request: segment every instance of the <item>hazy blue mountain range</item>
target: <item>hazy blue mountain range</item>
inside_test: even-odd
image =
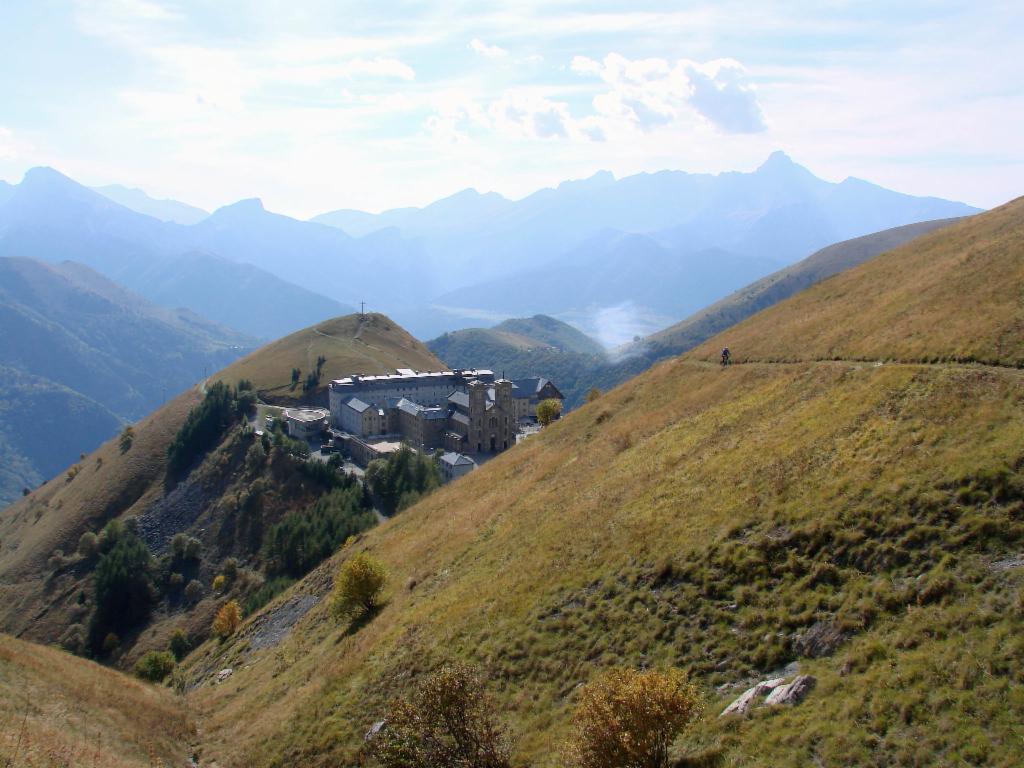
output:
[[[256,340],[215,324],[188,311],[166,309],[128,291],[84,265],[69,262],[50,264],[30,259],[0,258],[0,365],[3,369],[0,394],[7,415],[0,422],[4,451],[24,458],[20,463],[37,473],[19,470],[16,491],[52,475],[53,467],[65,467],[81,453],[90,451],[115,432],[123,420],[134,421],[151,412],[163,402],[256,347]]]
[[[0,208],[0,256],[36,258],[52,262],[72,260],[88,266],[165,307],[185,307],[205,317],[258,338],[276,338],[319,321],[351,311],[351,307],[300,287],[239,258],[228,258],[212,252],[193,234],[195,229],[137,213],[46,167],[31,170]]]
[[[115,184],[101,187],[93,187],[94,191],[132,210],[164,221],[187,225],[195,224],[210,215],[207,211],[172,199],[154,199],[140,189]]]
[[[957,219],[945,219],[902,226],[831,245],[794,264],[753,282],[725,298],[658,332],[610,351],[605,350],[592,339],[581,334],[591,344],[549,345],[536,341],[531,344],[523,341],[546,334],[552,338],[572,327],[554,318],[542,316],[505,321],[491,328],[468,328],[442,334],[427,343],[432,352],[452,366],[468,366],[481,359],[514,378],[542,375],[554,380],[565,395],[568,407],[580,405],[591,388],[610,389],[646,369],[661,359],[686,352],[727,328],[819,282],[923,235],[953,223]]]
[[[903,224],[976,212],[964,204],[899,194],[852,178],[836,185],[820,179],[778,152],[753,173],[691,174],[675,170],[616,179],[608,172],[538,191],[518,201],[467,190],[424,207],[397,209],[376,215],[342,210],[306,222],[266,211],[258,200],[239,201],[187,226],[135,212],[46,168],[30,171],[0,208],[0,255],[77,260],[165,305],[180,305],[256,336],[273,337],[347,311],[361,301],[388,314],[423,339],[459,327],[494,323],[508,317],[546,313],[571,322],[609,345],[671,324],[741,287],[830,243]],[[307,293],[269,285],[273,277]],[[224,260],[215,266],[202,258]]]
[[[972,214],[978,209],[959,203],[900,194],[854,178],[835,184],[818,178],[778,151],[753,173],[692,174],[672,170],[617,179],[607,172],[539,191],[517,201],[467,190],[421,209],[398,209],[375,215],[342,210],[315,217],[317,221],[364,235],[385,228],[396,228],[401,236],[417,242],[427,263],[444,263],[447,280],[456,286],[429,302],[443,314],[431,318],[424,312],[391,310],[396,318],[415,329],[440,322],[461,323],[502,315],[541,312],[557,315],[594,331],[590,318],[624,301],[632,301],[634,313],[653,316],[646,329],[652,332],[660,321],[682,318],[750,281],[804,257],[829,244],[907,223]]]

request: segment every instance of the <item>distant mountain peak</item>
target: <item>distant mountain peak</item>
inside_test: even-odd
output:
[[[25,172],[21,185],[27,188],[54,188],[60,186],[67,186],[80,187],[78,183],[51,167],[45,166],[39,166],[30,169]]]
[[[564,181],[558,184],[557,189],[562,190],[573,188],[577,189],[603,187],[615,183],[616,180],[614,174],[608,170],[599,170],[589,177],[582,179]]]
[[[213,216],[217,217],[247,215],[255,215],[266,211],[260,198],[247,198],[225,206],[223,206],[214,212]]]
[[[797,168],[801,168],[787,153],[781,150],[776,150],[770,154],[764,163],[757,169],[756,173],[775,172]]]

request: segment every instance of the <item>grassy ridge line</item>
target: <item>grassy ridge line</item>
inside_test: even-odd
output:
[[[956,223],[915,240],[823,282],[731,328],[691,352],[692,357],[709,360],[716,358],[722,346],[729,346],[738,360],[883,359],[914,361],[975,361],[993,365],[1024,366],[1024,298],[1021,294],[1024,273],[1024,197],[991,211]]]
[[[425,346],[384,315],[369,312],[364,318],[357,314],[332,319],[295,333],[271,343],[220,372],[216,378],[233,385],[242,379],[249,379],[264,398],[284,403],[325,398],[326,387],[330,380],[353,374],[378,374],[393,373],[397,367],[407,367],[416,370],[442,370],[445,365]],[[316,367],[316,359],[322,355],[326,360],[321,373],[320,385],[311,393],[303,391],[302,382]],[[298,367],[301,372],[299,385],[292,389],[291,370]]]
[[[102,765],[106,768],[148,768],[154,764],[182,766],[188,762],[188,746],[196,736],[181,700],[165,688],[154,686],[68,654],[0,634],[0,754],[10,766]]]
[[[841,526],[839,516],[883,500],[891,493],[907,499],[930,494],[972,471],[1018,461],[1022,439],[1022,383],[1016,371],[963,369],[940,366],[749,365],[722,372],[679,360],[663,363],[469,476],[367,535],[363,544],[393,569],[390,603],[371,624],[349,637],[317,607],[275,653],[281,664],[264,660],[239,672],[236,687],[197,691],[217,759],[226,765],[270,765],[291,761],[324,766],[348,756],[364,730],[411,675],[452,654],[481,663],[494,673],[507,719],[524,735],[521,756],[551,766],[551,748],[563,733],[575,686],[607,664],[673,663],[692,669],[708,689],[769,668],[784,652],[758,656],[761,636],[777,631],[776,617],[760,608],[745,619],[741,635],[706,631],[701,622],[735,622],[722,604],[736,602],[735,594],[718,601],[680,600],[666,637],[664,621],[649,623],[630,607],[645,594],[641,585],[603,600],[589,590],[618,574],[627,586],[665,559],[698,564],[708,559],[708,548],[742,526],[823,524]],[[812,594],[826,615],[839,610],[842,600]],[[814,663],[818,673],[837,677],[840,658]],[[816,612],[800,608],[804,629]],[[565,605],[582,606],[575,617],[566,617]],[[856,709],[855,702],[843,699],[833,706]],[[741,765],[761,757],[740,752]],[[403,587],[410,577],[418,582],[412,592]]]
[[[650,356],[657,359],[689,350],[717,334],[760,311],[805,289],[826,278],[848,269],[931,231],[945,227],[958,220],[945,219],[911,224],[882,231],[834,244],[820,250],[800,262],[763,278],[739,290],[688,318],[646,338],[639,345]]]

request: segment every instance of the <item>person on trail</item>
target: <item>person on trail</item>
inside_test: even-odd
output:
[[[731,364],[731,354],[729,349],[726,346],[721,353],[721,365],[726,366]]]

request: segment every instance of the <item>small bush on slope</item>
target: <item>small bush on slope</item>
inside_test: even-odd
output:
[[[586,686],[581,693],[572,720],[574,732],[567,749],[570,764],[582,768],[620,768],[625,765],[647,768],[668,768],[669,750],[677,736],[700,715],[702,706],[696,686],[691,684],[685,674],[678,670],[651,670],[643,671],[621,668],[609,672]]]
[[[370,613],[379,605],[380,597],[387,579],[387,571],[380,561],[364,552],[360,552],[344,563],[338,573],[331,601],[332,612],[337,616],[343,618],[357,619]]]
[[[480,674],[465,666],[448,665],[420,681],[411,696],[393,701],[378,732],[368,736],[364,753],[382,768],[510,768],[508,739],[495,716],[493,701],[488,697]]]
[[[149,651],[140,658],[134,669],[135,675],[147,681],[158,683],[163,681],[175,668],[175,656],[169,651]]]
[[[234,600],[230,600],[221,607],[214,619],[212,627],[214,633],[222,639],[226,639],[236,632],[241,624],[242,619],[240,605]]]

